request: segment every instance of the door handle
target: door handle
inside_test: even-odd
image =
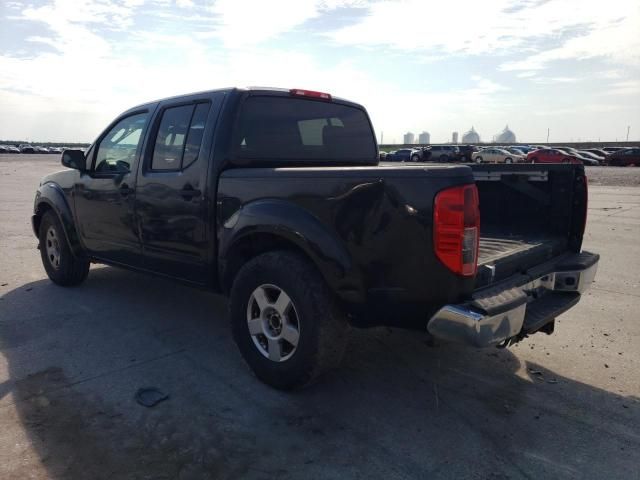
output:
[[[121,195],[124,196],[134,193],[135,190],[131,188],[126,184],[122,184],[119,190]]]
[[[201,195],[201,191],[199,189],[195,189],[189,185],[188,185],[183,188],[183,189],[179,191],[179,195],[183,197],[185,200],[189,200],[195,197],[199,197]]]

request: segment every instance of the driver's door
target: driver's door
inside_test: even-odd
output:
[[[137,165],[140,157],[151,113],[147,110],[141,110],[125,116],[117,120],[100,138],[87,154],[87,171],[82,173],[74,189],[74,198],[77,226],[81,241],[90,254],[99,259],[134,266],[142,266],[142,254],[134,207]]]

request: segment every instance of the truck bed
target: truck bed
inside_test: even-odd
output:
[[[478,262],[479,266],[493,264],[517,256],[521,258],[528,256],[536,256],[543,252],[548,254],[556,251],[560,251],[566,247],[566,240],[559,236],[543,235],[534,235],[530,236],[522,235],[514,235],[505,237],[501,237],[497,232],[493,234],[481,236],[479,244],[479,258]]]
[[[481,224],[476,289],[528,269],[568,251],[579,251],[582,232],[575,230],[580,222],[576,219],[582,208],[574,194],[582,170],[570,165],[471,165],[479,194]]]

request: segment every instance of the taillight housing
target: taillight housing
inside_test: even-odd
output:
[[[475,276],[477,269],[480,229],[479,197],[477,187],[473,184],[449,188],[441,191],[436,195],[434,205],[434,248],[437,258],[454,273],[464,276]]]

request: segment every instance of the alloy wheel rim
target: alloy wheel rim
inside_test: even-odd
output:
[[[46,234],[45,245],[46,254],[50,264],[53,268],[58,269],[60,266],[60,259],[61,255],[60,250],[60,245],[57,233],[54,227],[50,226],[47,230]]]
[[[271,284],[264,284],[257,287],[252,293],[248,302],[246,315],[249,334],[257,350],[265,357],[275,362],[283,362],[291,358],[297,349],[300,336],[300,322],[296,308],[288,294],[281,288]]]

